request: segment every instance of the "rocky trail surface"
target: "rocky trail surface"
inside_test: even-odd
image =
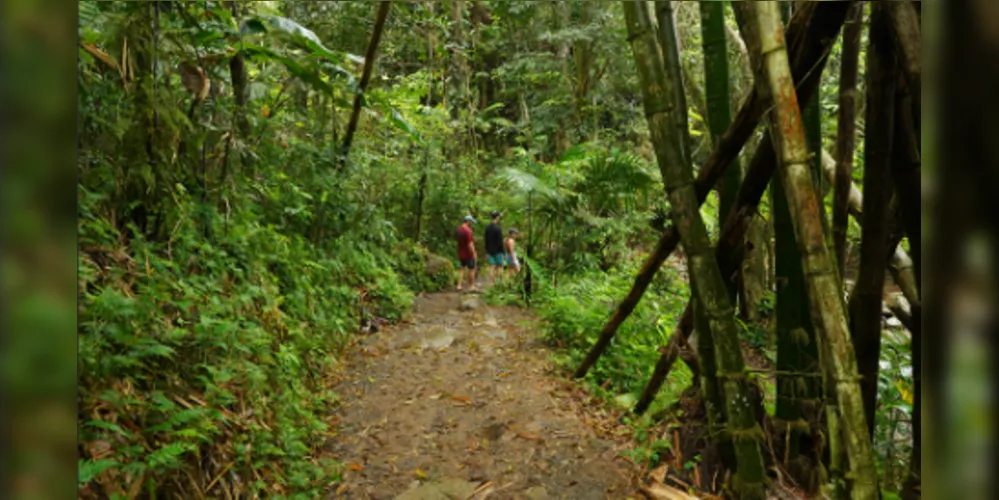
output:
[[[424,500],[465,499],[570,499],[581,500],[642,498],[635,477],[640,471],[620,454],[629,446],[628,431],[605,409],[589,402],[580,388],[553,372],[548,351],[538,339],[537,319],[521,308],[488,306],[479,294],[440,293],[420,296],[409,320],[366,337],[351,348],[336,389],[343,400],[336,413],[337,433],[330,439],[329,450],[346,466],[343,481],[330,498]]]

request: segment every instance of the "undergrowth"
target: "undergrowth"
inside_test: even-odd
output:
[[[321,452],[329,428],[327,417],[338,396],[328,389],[341,352],[365,315],[400,320],[412,305],[414,292],[435,290],[443,286],[449,263],[428,274],[427,262],[437,258],[410,243],[398,242],[393,253],[347,234],[322,250],[298,234],[286,234],[249,215],[211,219],[211,239],[193,222],[180,223],[167,242],[150,242],[133,228],[122,231],[90,209],[98,198],[83,190],[81,198],[79,275],[80,450],[79,479],[82,497],[132,498],[137,492],[171,492],[182,496],[202,494],[200,485],[211,485],[233,494],[312,498],[340,476],[338,464]]]
[[[634,260],[622,261],[619,266],[607,272],[583,272],[561,277],[556,287],[551,286],[547,271],[536,262],[525,258],[526,266],[534,275],[531,280],[542,284],[533,290],[530,305],[542,319],[542,334],[545,341],[556,349],[552,359],[567,375],[583,360],[621,299],[631,287],[641,261],[637,255]],[[624,408],[630,408],[643,390],[660,355],[659,347],[667,344],[688,300],[689,292],[683,279],[671,265],[665,265],[656,276],[642,300],[617,332],[607,350],[586,376],[585,383],[592,392]],[[691,384],[692,375],[685,365],[677,363],[665,383],[655,404],[648,413],[652,414],[676,400],[680,392]],[[489,289],[487,295],[492,302],[526,304],[520,280]]]

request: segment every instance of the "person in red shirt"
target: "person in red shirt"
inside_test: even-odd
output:
[[[464,222],[456,231],[456,235],[458,255],[460,264],[459,269],[459,279],[457,290],[461,291],[466,269],[468,270],[469,280],[469,290],[475,290],[475,285],[476,263],[477,253],[474,244],[474,239],[471,225],[476,223],[475,219],[469,215],[464,218]]]

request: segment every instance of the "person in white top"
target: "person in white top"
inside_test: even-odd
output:
[[[510,229],[508,232],[508,236],[504,242],[505,257],[507,266],[507,275],[509,276],[520,272],[520,265],[517,257],[515,240],[519,232],[515,229]]]

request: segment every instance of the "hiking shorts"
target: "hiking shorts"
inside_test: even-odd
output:
[[[473,259],[459,259],[461,268],[474,269],[475,269],[476,265],[476,259],[472,258]]]
[[[489,264],[492,266],[504,266],[504,253],[498,253],[496,254],[489,254],[488,257]]]
[[[507,264],[511,267],[515,268],[519,268],[520,264],[516,256],[514,255],[506,254],[505,256]]]

